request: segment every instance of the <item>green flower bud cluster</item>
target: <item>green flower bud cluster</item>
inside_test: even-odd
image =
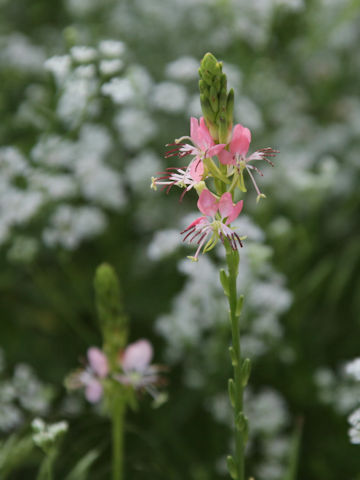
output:
[[[118,352],[126,346],[127,338],[127,318],[123,310],[121,298],[119,281],[113,268],[108,264],[104,263],[99,266],[96,271],[94,282],[96,297],[96,302],[100,327],[103,336],[104,350],[111,364],[116,363],[116,359]]]
[[[214,140],[220,143],[228,143],[230,139],[233,123],[234,95],[234,90],[227,91],[227,80],[226,76],[222,71],[222,63],[217,61],[214,55],[207,53],[201,62],[199,70],[200,79],[199,83],[201,107],[206,124]]]

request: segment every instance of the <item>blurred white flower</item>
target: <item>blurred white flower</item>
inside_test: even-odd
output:
[[[184,110],[187,100],[187,93],[185,88],[181,85],[175,83],[167,82],[163,82],[156,85],[153,90],[151,97],[152,105],[159,110],[166,111],[170,113],[178,113]]]
[[[106,217],[99,208],[87,206],[81,207],[73,207],[69,205],[61,205],[55,211],[50,220],[50,226],[43,231],[43,242],[49,247],[53,247],[58,245],[66,249],[72,250],[76,248],[82,241],[102,233],[106,227]]]
[[[109,58],[114,58],[122,56],[125,53],[126,49],[125,43],[120,41],[112,40],[104,40],[99,43],[99,51],[102,56]]]
[[[86,46],[75,46],[71,48],[70,52],[72,57],[76,62],[81,63],[88,63],[94,61],[97,57],[97,49]]]

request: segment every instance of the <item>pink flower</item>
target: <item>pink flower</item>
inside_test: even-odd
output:
[[[165,172],[159,172],[160,177],[152,177],[152,181],[151,188],[156,189],[157,185],[162,185],[162,189],[166,189],[166,193],[169,193],[170,189],[175,185],[185,189],[181,195],[180,200],[181,201],[185,194],[194,187],[196,187],[202,180],[203,175],[204,171],[204,166],[202,162],[201,162],[196,165],[196,162],[191,162],[188,167],[181,168],[171,167],[167,168]]]
[[[196,238],[198,247],[194,257],[189,257],[194,261],[198,261],[198,255],[204,245],[203,253],[212,249],[216,244],[219,238],[223,242],[227,238],[233,250],[237,250],[238,246],[242,247],[241,239],[235,231],[228,226],[237,218],[243,207],[243,201],[233,204],[231,192],[224,193],[219,200],[208,190],[204,189],[201,193],[197,203],[199,210],[205,215],[198,218],[187,227],[181,234],[185,234],[184,241],[189,237],[189,242],[193,242]]]
[[[125,385],[129,385],[137,389],[145,388],[152,396],[156,397],[158,392],[152,387],[159,382],[160,378],[158,374],[160,370],[160,366],[152,365],[150,363],[153,356],[153,348],[149,341],[145,339],[141,339],[128,345],[121,355],[120,358],[120,365],[124,373],[115,375],[114,378],[122,384]]]
[[[246,192],[246,189],[243,176],[243,171],[246,169],[249,175],[257,193],[257,200],[266,196],[261,193],[257,185],[251,170],[258,172],[262,177],[263,173],[257,168],[249,163],[256,160],[265,160],[272,166],[275,164],[266,157],[273,157],[279,152],[269,147],[261,149],[246,157],[248,152],[251,140],[251,133],[249,129],[240,124],[236,124],[233,131],[232,139],[229,145],[229,151],[223,149],[218,155],[221,163],[225,165],[234,165],[233,172],[237,181],[238,186],[242,191]]]
[[[88,364],[85,369],[79,370],[70,375],[67,381],[69,388],[77,389],[78,388],[85,388],[85,396],[90,403],[96,403],[101,400],[103,393],[103,389],[102,380],[108,376],[109,368],[107,359],[104,353],[96,347],[90,347],[87,352]]]
[[[190,136],[184,136],[176,140],[175,143],[176,147],[167,153],[166,158],[176,155],[181,158],[190,155],[195,156],[190,165],[194,163],[192,170],[192,177],[197,176],[201,181],[204,169],[202,164],[205,158],[210,158],[220,153],[225,148],[226,144],[215,144],[215,143],[206,125],[203,117],[200,118],[200,122],[195,118],[191,116],[190,127]],[[186,143],[182,143],[183,140],[188,140],[193,144]]]

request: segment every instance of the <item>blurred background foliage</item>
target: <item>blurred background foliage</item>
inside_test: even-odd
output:
[[[156,411],[145,398],[140,411],[127,417],[126,478],[181,479],[205,480],[226,477],[224,459],[229,447],[231,419],[226,396],[226,378],[230,371],[227,348],[229,336],[225,307],[215,267],[223,261],[220,249],[193,266],[184,259],[188,250],[181,248],[178,232],[194,210],[195,195],[192,191],[179,205],[177,191],[167,195],[149,190],[150,176],[169,165],[163,159],[165,144],[189,131],[189,115],[200,115],[197,87],[197,70],[200,59],[209,50],[221,59],[236,96],[235,119],[253,130],[253,149],[268,145],[281,150],[274,169],[265,167],[261,181],[267,198],[257,206],[253,195],[239,221],[242,234],[250,236],[241,254],[240,289],[247,296],[243,323],[244,351],[254,360],[250,391],[247,401],[252,431],[249,453],[249,472],[258,480],[284,480],[291,455],[289,440],[301,419],[303,425],[298,478],[309,480],[359,480],[360,462],[359,447],[348,442],[346,415],[360,403],[359,385],[347,379],[342,365],[359,355],[360,265],[359,183],[360,111],[359,88],[360,54],[360,6],[357,0],[255,0],[251,2],[240,0],[61,0],[0,0],[0,286],[1,291],[0,426],[1,439],[0,473],[10,479],[34,478],[39,455],[28,442],[29,422],[36,414],[51,420],[67,419],[70,423],[56,477],[62,479],[85,453],[97,450],[87,479],[100,479],[109,477],[109,421],[77,396],[69,396],[63,387],[63,379],[85,353],[87,346],[100,344],[92,285],[95,268],[104,260],[113,264],[120,276],[126,310],[131,320],[131,340],[147,336],[155,345],[157,362],[171,365],[168,403]]]

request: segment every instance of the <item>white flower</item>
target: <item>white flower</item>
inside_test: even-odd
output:
[[[124,43],[120,41],[110,40],[104,40],[99,43],[99,52],[104,56],[110,58],[118,57],[124,54],[126,50],[126,47]]]
[[[73,46],[70,51],[73,58],[76,62],[81,63],[88,63],[95,60],[97,57],[97,53],[96,49],[86,46]]]

